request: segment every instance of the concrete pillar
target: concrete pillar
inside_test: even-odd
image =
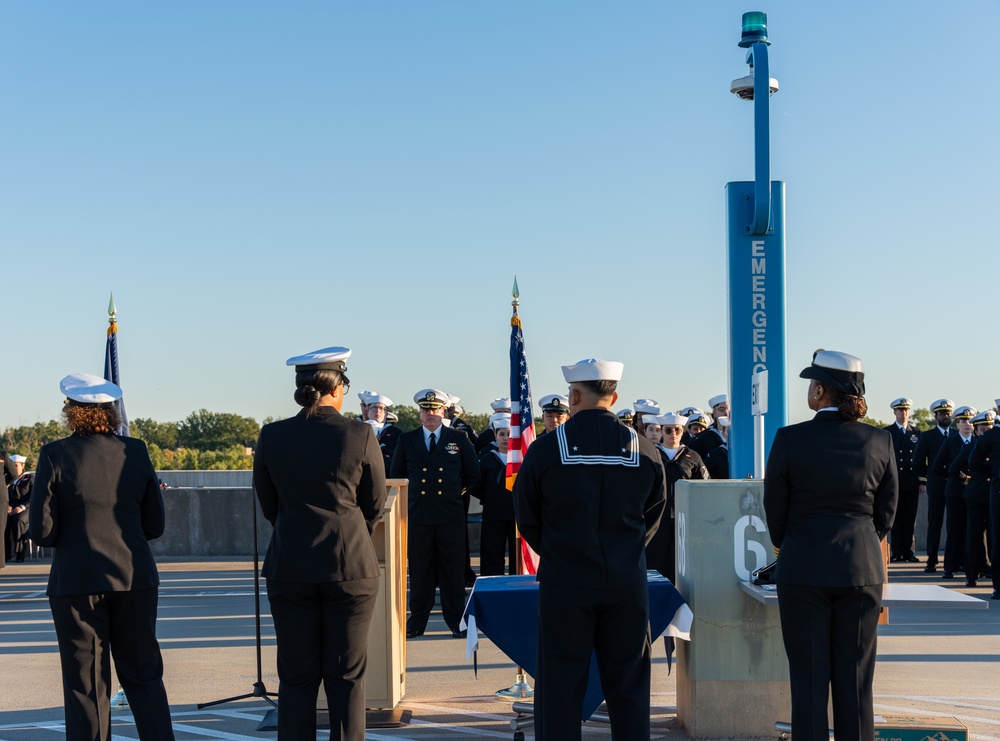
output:
[[[676,491],[677,565],[677,587],[694,613],[690,642],[677,641],[677,716],[692,738],[774,737],[774,722],[791,720],[787,661],[782,642],[778,609],[767,607],[739,591],[740,580],[749,580],[751,572],[773,560],[773,550],[767,534],[762,500],[763,482],[747,480],[678,481]]]

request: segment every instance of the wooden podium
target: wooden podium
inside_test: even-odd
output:
[[[379,564],[380,583],[369,635],[366,680],[366,708],[390,713],[368,712],[368,727],[392,727],[402,724],[397,713],[392,713],[405,693],[406,644],[405,639],[407,607],[406,603],[407,543],[407,479],[387,479],[388,494],[381,520],[377,523],[372,536]],[[321,685],[317,701],[317,708],[321,727],[327,722],[327,702],[325,692]]]
[[[377,524],[373,534],[373,539],[380,568],[380,586],[370,631],[368,647],[368,662],[366,678],[366,707],[373,709],[394,709],[405,693],[406,642],[405,637],[406,625],[407,479],[387,479],[389,491],[382,518]]]

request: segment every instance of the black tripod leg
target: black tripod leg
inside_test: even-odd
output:
[[[262,644],[259,573],[259,560],[257,526],[257,508],[256,499],[251,490],[251,501],[253,532],[254,593],[255,609],[256,667],[257,671],[256,680],[252,687],[252,692],[238,696],[197,704],[198,709],[251,698],[262,698],[276,709],[278,705],[270,698],[278,695],[268,691],[263,683],[261,649]]]

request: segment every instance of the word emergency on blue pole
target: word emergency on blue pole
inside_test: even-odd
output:
[[[755,181],[751,182],[731,182],[726,185],[729,307],[729,381],[731,424],[728,443],[731,479],[752,478],[755,474],[754,418],[752,413],[754,373],[768,371],[768,397],[763,436],[765,458],[777,429],[787,424],[786,369],[785,254],[785,183],[770,180],[769,153],[769,96],[778,90],[777,80],[769,76],[767,26],[766,14],[759,12],[744,13],[740,46],[748,49],[747,58],[752,74],[733,81],[730,90],[741,98],[754,102]]]

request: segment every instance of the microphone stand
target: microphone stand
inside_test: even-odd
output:
[[[256,499],[251,489],[251,500],[253,531],[254,592],[256,637],[256,682],[253,683],[251,692],[246,694],[198,704],[196,708],[201,709],[211,706],[252,698],[261,698],[271,705],[276,711],[277,705],[270,697],[276,697],[278,693],[272,693],[267,690],[262,678],[261,639],[261,620],[259,574],[258,534],[257,529],[257,506]]]

